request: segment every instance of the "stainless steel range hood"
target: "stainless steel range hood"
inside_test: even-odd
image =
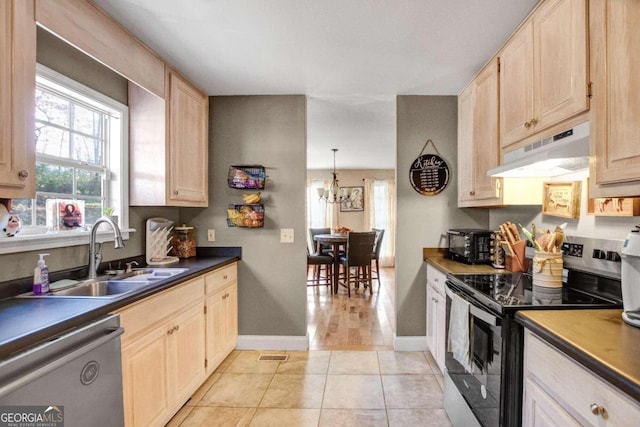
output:
[[[589,122],[585,122],[552,136],[534,142],[504,155],[503,164],[488,171],[487,175],[495,177],[548,177],[562,175],[589,168]]]

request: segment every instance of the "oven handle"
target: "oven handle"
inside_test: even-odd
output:
[[[463,294],[452,289],[448,285],[444,287],[447,295],[450,299],[453,299],[454,294],[468,302],[470,304],[469,309],[471,315],[487,323],[492,326],[498,326],[498,317],[491,314],[485,309],[479,307],[472,301]]]

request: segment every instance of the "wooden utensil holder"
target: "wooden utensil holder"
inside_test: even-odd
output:
[[[526,244],[524,240],[519,240],[510,246],[503,244],[503,248],[505,251],[505,266],[506,270],[513,272],[524,272],[528,271],[529,267],[529,262],[525,255],[525,250]],[[513,248],[513,252],[509,250]]]

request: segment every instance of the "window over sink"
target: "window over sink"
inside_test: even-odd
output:
[[[128,107],[55,71],[38,64],[36,73],[35,112],[36,160],[36,199],[13,199],[12,211],[20,216],[23,226],[22,232],[15,237],[0,239],[0,253],[4,253],[65,246],[86,243],[91,226],[103,213],[106,207],[114,209],[124,233],[128,228]],[[47,210],[52,210],[51,203],[47,207],[47,200],[74,200],[74,205],[84,206],[84,210],[81,227],[64,230],[52,226],[51,212],[47,221]]]

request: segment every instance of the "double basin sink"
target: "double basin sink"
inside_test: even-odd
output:
[[[34,295],[30,293],[19,295],[20,298],[53,298],[57,297],[78,298],[115,298],[138,290],[187,271],[189,269],[183,268],[148,268],[135,270],[133,272],[113,277],[90,279],[69,285],[52,291],[45,295]]]

